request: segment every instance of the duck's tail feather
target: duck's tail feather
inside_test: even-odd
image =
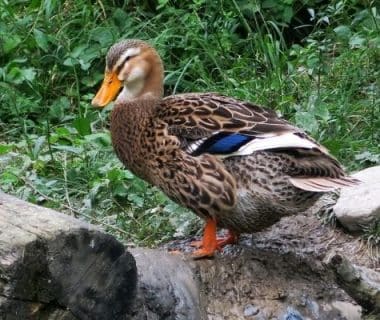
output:
[[[303,190],[315,192],[329,192],[338,189],[338,188],[349,187],[359,184],[361,180],[347,176],[337,178],[329,177],[290,177],[290,181],[294,186]]]

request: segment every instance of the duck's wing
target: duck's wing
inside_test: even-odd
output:
[[[246,102],[213,93],[205,93],[203,94],[187,94],[171,96],[164,98],[159,109],[161,119],[168,123],[169,134],[173,134],[179,138],[185,151],[195,156],[205,153],[213,154],[223,157],[242,155],[248,155],[256,151],[275,149],[293,149],[297,148],[318,150],[323,153],[328,151],[310,138],[301,130],[280,117],[272,110]]]
[[[247,156],[257,151],[271,150],[276,151],[290,152],[299,158],[299,165],[305,169],[292,178],[291,182],[300,189],[312,191],[327,191],[355,183],[354,179],[347,177],[337,160],[332,157],[325,148],[315,141],[304,132],[278,116],[275,111],[247,102],[213,93],[191,93],[165,97],[157,109],[159,118],[168,124],[168,133],[177,137],[180,141],[182,150],[192,156],[198,156],[204,154],[212,154],[219,158],[224,158],[236,156]]]

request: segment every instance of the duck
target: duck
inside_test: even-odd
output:
[[[217,93],[183,93],[164,97],[164,69],[162,60],[154,47],[142,40],[128,39],[114,44],[107,53],[104,79],[91,104],[99,108],[115,102],[110,117],[110,129],[112,144],[116,154],[125,167],[135,175],[160,189],[171,199],[181,205],[188,208],[205,221],[202,240],[193,244],[196,248],[192,255],[195,258],[213,257],[226,244],[235,243],[241,233],[254,233],[269,227],[284,217],[302,213],[314,204],[324,193],[355,185],[360,182],[347,175],[339,162],[321,145],[299,128],[277,115],[275,111],[250,102],[240,100]],[[217,237],[217,228],[228,229],[223,237]]]

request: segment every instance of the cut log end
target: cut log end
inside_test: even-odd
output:
[[[117,240],[90,225],[54,211],[28,204],[8,195],[0,194],[0,319],[50,319],[54,313],[54,319],[124,319],[132,306],[136,293],[137,272],[134,258]]]

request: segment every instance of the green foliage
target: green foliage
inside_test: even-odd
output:
[[[169,201],[163,194],[123,169],[113,153],[107,127],[110,107],[98,112],[89,105],[103,75],[104,57],[109,47],[120,38],[139,38],[148,40],[159,49],[166,66],[165,94],[202,91],[214,91],[263,104],[273,108],[307,131],[324,144],[349,168],[356,169],[379,162],[380,147],[379,72],[380,49],[379,14],[373,1],[332,1],[326,5],[319,1],[280,0],[232,1],[122,1],[54,0],[12,1],[0,0],[0,180],[2,189],[34,202],[86,217],[91,221],[102,224],[117,236],[133,242],[153,245],[172,236],[192,231],[197,222],[193,215]]]

